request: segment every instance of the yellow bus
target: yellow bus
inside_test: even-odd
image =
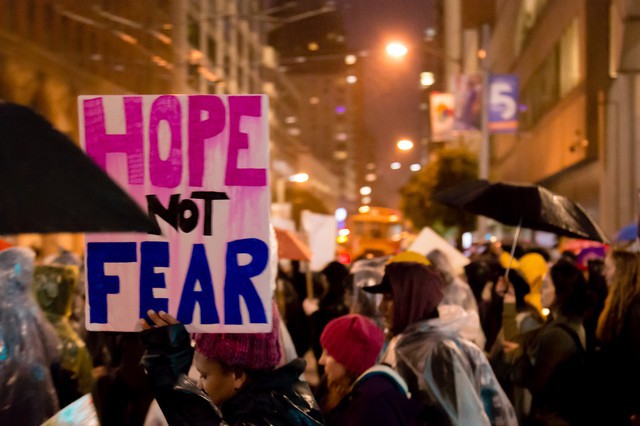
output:
[[[401,213],[397,210],[383,207],[369,207],[369,209],[357,214],[349,216],[346,221],[346,227],[339,231],[338,241],[338,251],[339,257],[344,264],[363,258],[372,258],[400,252],[404,232]]]

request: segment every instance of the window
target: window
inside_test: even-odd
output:
[[[562,36],[560,43],[560,96],[564,96],[570,91],[577,86],[581,79],[580,68],[580,56],[579,29],[578,20],[575,18],[569,27]]]
[[[209,37],[208,39],[207,48],[207,55],[209,60],[211,64],[216,64],[216,50],[217,48],[215,39],[213,37]]]
[[[559,100],[558,57],[558,50],[557,45],[551,53],[538,69],[532,76],[523,91],[522,96],[523,102],[526,108],[521,117],[521,122],[523,129],[530,128]]]
[[[523,109],[520,122],[523,129],[531,128],[544,115],[563,97],[580,84],[582,79],[580,61],[580,43],[578,18],[575,18],[564,32],[560,40],[553,48],[548,56],[532,76],[523,88],[521,95]]]
[[[200,25],[197,21],[190,17],[189,19],[188,32],[188,39],[189,43],[192,47],[199,48],[200,44]]]
[[[522,0],[517,20],[516,39],[515,47],[516,45],[516,53],[519,53],[522,47],[526,41],[531,31],[535,26],[548,2],[548,0]]]

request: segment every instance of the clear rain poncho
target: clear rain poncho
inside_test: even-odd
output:
[[[452,313],[448,318],[436,318],[415,323],[391,341],[381,362],[390,364],[406,379],[413,394],[413,398],[417,398],[440,411],[437,424],[448,425],[518,425],[515,412],[508,398],[499,384],[485,355],[476,345],[460,336],[460,328],[465,323]],[[458,314],[463,314],[464,310],[459,310]]]
[[[58,411],[58,400],[50,372],[51,365],[59,362],[60,344],[55,331],[35,301],[30,291],[35,253],[27,248],[13,247],[0,251],[0,424],[13,424],[17,418],[23,426],[38,425]]]
[[[386,265],[391,256],[385,256],[369,259],[362,259],[355,262],[350,269],[350,275],[351,279],[350,284],[346,290],[347,295],[346,299],[346,303],[350,308],[350,312],[360,314],[368,317],[375,321],[379,326],[383,327],[383,323],[382,316],[378,309],[379,304],[382,296],[378,294],[373,294],[362,291],[363,288],[379,284],[383,277]]]
[[[33,290],[38,303],[55,329],[62,344],[60,371],[57,381],[58,393],[61,405],[65,406],[91,391],[93,383],[92,374],[92,360],[85,343],[74,329],[69,320],[71,315],[73,299],[78,279],[78,270],[77,266],[52,264],[51,265],[37,266],[34,271]]]

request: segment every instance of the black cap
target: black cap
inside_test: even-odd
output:
[[[361,288],[366,292],[373,294],[391,294],[392,290],[390,279],[388,277],[386,273],[382,279],[380,283],[375,285]]]

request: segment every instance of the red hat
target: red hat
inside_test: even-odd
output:
[[[339,317],[329,322],[324,329],[320,338],[320,343],[327,353],[351,372],[358,376],[375,364],[379,353],[384,343],[384,333],[373,321],[361,315],[353,314]]]
[[[273,314],[273,327],[270,333],[250,333],[246,334],[234,333],[195,333],[194,338],[196,343],[195,350],[209,359],[220,362],[228,366],[251,370],[266,370],[274,368],[279,364],[282,354],[279,341],[279,315],[274,305]]]

